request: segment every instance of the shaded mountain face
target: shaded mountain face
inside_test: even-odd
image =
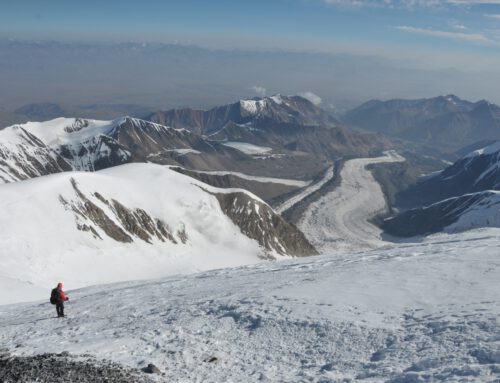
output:
[[[389,149],[391,145],[382,135],[356,133],[339,126],[309,126],[287,123],[278,123],[268,120],[258,120],[251,127],[233,123],[229,123],[223,128],[210,136],[211,140],[247,142],[257,145],[265,145],[296,153],[308,153],[320,158],[329,159],[345,156],[369,156],[381,150]]]
[[[425,207],[409,210],[391,218],[385,220],[381,225],[385,232],[394,235],[402,237],[410,237],[420,235],[428,235],[442,231],[451,232],[457,232],[484,227],[500,227],[500,192],[496,191],[485,191],[476,193],[463,195],[447,199]]]
[[[419,182],[397,195],[397,205],[403,208],[425,206],[447,198],[459,196],[465,194],[488,190],[500,190],[500,144],[496,143],[485,148],[474,151],[456,162],[442,171],[422,178]]]
[[[396,195],[398,208],[409,209],[383,221],[382,227],[387,233],[405,237],[419,235],[426,235],[442,231],[462,231],[480,227],[500,227],[500,141],[484,148],[473,151],[442,171],[422,177],[418,182],[407,189]]]
[[[360,134],[338,126],[338,121],[330,114],[315,105],[306,99],[299,96],[286,96],[276,95],[271,97],[256,98],[218,107],[205,111],[186,109],[158,112],[148,117],[151,121],[156,122],[174,127],[187,129],[207,136],[210,140],[222,142],[232,141],[249,143],[278,150],[282,153],[306,153],[323,160],[329,160],[343,156],[364,156],[390,148],[389,142],[380,136],[367,134]]]
[[[500,107],[483,100],[476,103],[469,102],[452,95],[427,99],[411,100],[370,101],[348,112],[343,116],[342,121],[348,125],[360,128],[367,131],[379,132],[391,136],[408,140],[424,143],[432,147],[437,147],[450,151],[454,151],[460,148],[482,140],[500,140]]]
[[[237,124],[252,124],[258,121],[265,120],[271,121],[276,124],[293,124],[310,126],[317,125],[327,125],[336,124],[337,120],[331,115],[304,98],[297,96],[286,96],[276,95],[271,97],[257,98],[246,100],[241,100],[235,103],[216,107],[206,111],[187,109],[178,109],[156,112],[147,118],[152,121],[177,128],[183,128],[194,131],[200,134],[210,135],[225,127],[230,122]]]

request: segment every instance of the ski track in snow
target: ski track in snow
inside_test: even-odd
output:
[[[17,355],[68,351],[76,356],[87,353],[137,368],[153,362],[165,376],[152,375],[159,381],[176,382],[422,382],[441,381],[496,382],[500,377],[500,264],[498,260],[500,231],[490,229],[457,235],[440,235],[419,244],[401,244],[398,248],[373,250],[356,254],[323,256],[207,272],[158,280],[96,286],[68,292],[70,300],[66,307],[67,319],[54,318],[54,308],[47,302],[0,306],[0,346]],[[218,358],[213,364],[205,361],[212,357]]]
[[[341,185],[310,205],[297,225],[319,252],[324,253],[341,252],[375,248],[388,244],[380,238],[382,231],[368,221],[369,219],[385,211],[387,207],[383,192],[371,173],[365,168],[369,164],[404,161],[404,158],[393,151],[387,151],[384,156],[375,158],[360,158],[347,161],[341,171]]]

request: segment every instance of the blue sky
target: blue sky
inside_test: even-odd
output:
[[[0,25],[0,36],[9,38],[93,41],[157,41],[169,43],[175,42],[222,48],[250,48],[364,52],[369,53],[378,49],[412,48],[456,52],[478,52],[485,55],[497,53],[500,49],[500,1],[488,0],[481,1],[451,0],[367,0],[260,0],[246,1],[224,0],[183,0],[179,1],[151,0],[95,0],[77,1],[1,0]]]

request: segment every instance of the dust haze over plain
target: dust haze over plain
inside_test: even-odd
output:
[[[11,110],[32,103],[50,102],[68,105],[133,104],[163,109],[187,106],[205,108],[234,101],[242,97],[250,97],[276,93],[295,94],[310,92],[320,97],[324,108],[340,111],[351,108],[369,99],[416,98],[451,93],[473,100],[485,98],[500,103],[500,97],[496,91],[500,85],[500,76],[494,72],[482,71],[464,71],[453,68],[432,69],[418,68],[409,61],[397,60],[374,55],[300,52],[274,50],[260,51],[255,50],[211,49],[194,46],[154,43],[99,43],[4,40],[0,44],[0,108]]]

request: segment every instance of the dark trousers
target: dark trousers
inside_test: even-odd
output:
[[[63,302],[60,302],[56,303],[56,309],[58,317],[63,317],[64,315],[64,304]]]

